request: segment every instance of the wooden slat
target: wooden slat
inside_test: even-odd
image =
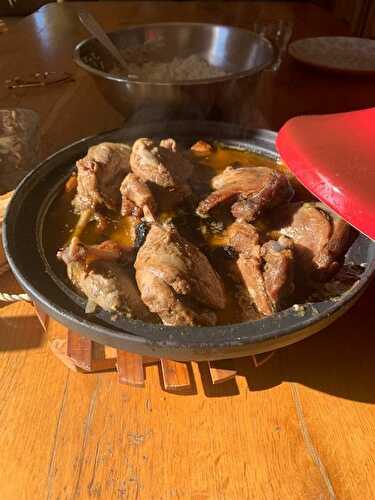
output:
[[[67,354],[67,340],[60,338],[54,338],[49,341],[49,346],[53,354],[66,366],[73,371],[77,372],[78,368],[74,361]]]
[[[83,368],[85,371],[96,372],[104,371],[114,369],[116,366],[116,357],[105,356],[105,349],[99,344],[92,342],[92,352],[91,367],[89,370],[89,364],[78,364],[76,359],[67,354],[67,339],[61,338],[52,338],[49,342],[49,346],[52,352],[70,369],[74,371],[78,371]]]
[[[0,195],[0,232],[2,232],[3,221],[5,216],[6,210],[10,200],[13,194],[13,191]],[[0,238],[0,275],[6,272],[9,268],[4,252],[2,238]]]
[[[91,372],[97,372],[104,371],[114,369],[116,366],[116,350],[109,351],[104,345],[94,342],[93,343],[92,355]]]
[[[88,371],[92,371],[92,364],[93,342],[86,337],[82,336],[75,332],[69,330],[67,338],[67,355],[73,360],[76,365],[84,370]]]
[[[217,363],[210,361],[208,362],[209,370],[212,381],[213,384],[217,384],[222,383],[234,378],[237,374],[236,370],[231,369],[223,368]]]
[[[186,363],[172,361],[170,360],[161,359],[161,366],[164,385],[166,390],[183,390],[191,388],[192,384],[190,378],[188,367]]]
[[[5,216],[6,210],[9,203],[14,192],[15,191],[11,191],[4,194],[0,195],[0,232],[2,232],[3,221]],[[0,275],[7,271],[9,268],[5,255],[3,245],[2,238],[0,238]],[[0,33],[1,31],[1,25],[0,27]]]
[[[268,362],[274,355],[276,351],[272,351],[267,353],[262,354],[254,355],[252,357],[254,365],[257,368]]]
[[[106,345],[105,347],[104,345],[104,349],[105,357],[108,358],[117,358],[117,349]]]
[[[46,333],[47,330],[49,317],[40,307],[35,304],[37,303],[33,303],[36,315],[43,328],[43,329]]]
[[[145,378],[144,375],[143,360],[142,356],[137,354],[119,350],[117,350],[117,367],[119,383],[123,384],[127,384],[135,386],[144,386],[144,382]]]
[[[146,365],[157,363],[159,360],[159,358],[145,355],[144,357],[143,355],[143,364]]]
[[[0,222],[3,222],[3,218],[4,219],[7,207],[14,192],[13,190],[2,195],[0,195]]]

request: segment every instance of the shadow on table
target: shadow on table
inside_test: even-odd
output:
[[[21,316],[17,317],[0,317],[0,329],[1,333],[0,338],[0,351],[7,351],[29,349],[37,348],[41,345],[43,332],[40,324],[36,316]]]
[[[205,394],[208,397],[222,397],[235,396],[239,394],[239,389],[237,383],[235,379],[231,379],[219,384],[213,384],[211,378],[209,371],[208,364],[203,362],[204,363],[199,363],[199,370],[202,382],[202,386]],[[224,368],[233,369],[235,361],[231,360],[224,360],[217,364],[220,368]],[[250,363],[252,359],[246,358],[248,363]]]
[[[375,282],[371,288],[350,311],[325,330],[305,340],[280,350],[265,364],[256,369],[251,357],[220,361],[221,368],[235,369],[239,377],[245,377],[250,391],[267,390],[285,381],[296,382],[320,391],[347,399],[375,403],[375,321],[371,314],[375,289]],[[43,332],[37,317],[31,316],[0,317],[0,351],[7,351],[38,348],[41,344]],[[212,384],[207,364],[202,362],[199,367],[204,391],[207,397],[223,397],[239,395],[239,388],[235,379],[216,385]],[[197,390],[195,384],[189,394],[196,394]]]
[[[284,381],[296,382],[320,391],[348,399],[371,403],[375,402],[375,322],[370,312],[373,306],[373,295],[374,285],[370,293],[366,293],[352,309],[325,330],[307,339],[276,352],[274,357],[264,365],[258,368],[253,367],[248,357],[233,361],[239,375],[246,377],[250,391],[264,390],[277,385]]]

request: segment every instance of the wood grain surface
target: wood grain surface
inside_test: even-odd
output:
[[[48,339],[35,315],[31,303],[0,304],[0,500],[81,499],[173,499],[274,500],[375,499],[375,382],[373,305],[375,289],[373,284],[354,308],[322,333],[276,353],[268,362],[257,368],[247,358],[218,368],[237,371],[237,377],[216,385],[207,365],[193,365],[195,388],[188,394],[171,394],[162,390],[157,366],[146,366],[144,388],[119,385],[117,373],[86,374],[72,371],[48,348]],[[73,46],[86,35],[76,20],[76,9],[84,7],[93,12],[108,30],[133,23],[174,20],[210,21],[247,27],[255,17],[294,19],[295,37],[348,33],[347,27],[316,6],[293,3],[231,2],[100,2],[68,3],[48,5],[20,22],[0,39],[0,73],[2,79],[42,71],[66,70],[74,74],[75,82],[49,88],[9,91],[0,85],[0,106],[21,106],[34,108],[41,116],[43,157],[79,138],[122,125],[122,119],[103,99],[87,76],[73,65],[71,57]],[[259,105],[269,126],[276,129],[289,117],[297,114],[337,111],[375,105],[374,85],[371,79],[344,78],[308,70],[286,58],[278,74],[265,74],[259,93]],[[16,292],[19,288],[8,272],[0,278],[0,289],[7,292]],[[50,325],[49,340],[59,340],[58,326]]]

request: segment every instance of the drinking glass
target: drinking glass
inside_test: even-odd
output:
[[[20,108],[4,108],[0,110],[0,194],[12,191],[29,171],[35,167],[39,160],[40,138],[40,122],[38,114],[32,110]]]
[[[281,20],[256,20],[250,29],[254,32],[268,39],[272,44],[274,52],[274,59],[271,68],[273,71],[277,71],[281,63],[283,54],[284,54],[293,33],[293,21],[280,19]]]

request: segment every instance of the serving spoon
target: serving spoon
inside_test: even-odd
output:
[[[78,15],[81,22],[85,27],[112,55],[123,68],[127,71],[127,65],[119,51],[113,43],[100,25],[92,14],[86,11],[80,11]]]
[[[301,116],[290,119],[279,131],[276,142],[276,146],[281,158],[296,177],[306,188],[348,222],[371,239],[375,241],[375,107],[357,111],[325,115]]]

